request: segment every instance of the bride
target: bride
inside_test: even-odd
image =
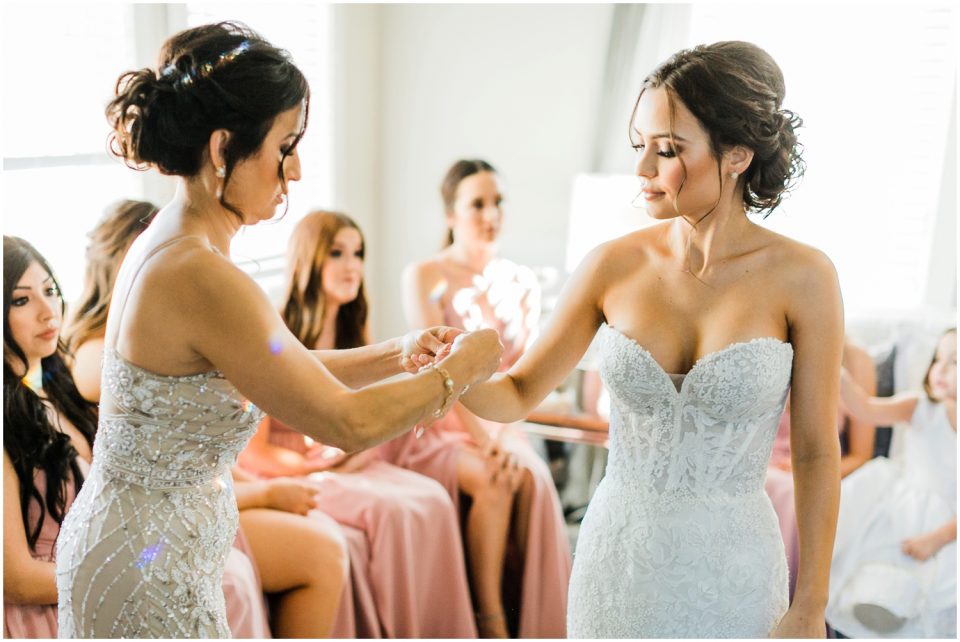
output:
[[[530,412],[573,368],[597,334],[603,376],[612,398],[609,466],[581,527],[570,587],[568,627],[569,637],[823,637],[829,570],[838,507],[839,455],[835,424],[839,372],[843,330],[842,305],[835,268],[823,253],[754,224],[745,213],[773,211],[803,168],[795,133],[800,118],[780,107],[785,93],[782,72],[766,52],[746,42],[722,42],[676,53],[646,78],[632,116],[631,137],[637,152],[636,170],[650,215],[664,222],[599,246],[588,255],[568,283],[546,332],[510,371],[472,388],[461,399],[472,412],[493,421],[514,422]],[[801,553],[795,598],[789,609],[786,560],[776,517],[764,490],[765,469],[788,388],[792,390],[793,462]]]

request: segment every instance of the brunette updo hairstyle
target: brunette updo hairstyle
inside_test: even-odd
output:
[[[280,182],[285,183],[283,164],[304,133],[309,103],[308,83],[287,52],[272,45],[244,24],[237,22],[222,22],[189,29],[176,34],[167,40],[161,49],[158,70],[148,68],[123,73],[118,79],[115,98],[106,107],[106,116],[113,130],[109,139],[110,151],[136,170],[156,166],[162,174],[192,177],[199,173],[211,134],[219,128],[232,133],[224,150],[225,176],[219,199],[221,205],[243,219],[242,213],[223,199],[234,167],[240,161],[256,154],[278,115],[301,104],[305,110],[303,128],[293,143],[285,149],[278,167]]]
[[[472,175],[484,172],[496,173],[496,169],[489,163],[480,159],[472,159],[470,160],[457,160],[448,170],[441,185],[441,195],[444,206],[445,214],[449,216],[453,211],[457,190],[461,181]],[[451,228],[447,234],[445,246],[451,246],[454,241],[453,232]]]
[[[781,202],[783,195],[794,187],[806,167],[801,155],[802,149],[795,132],[802,124],[801,117],[781,107],[786,92],[783,74],[771,56],[753,43],[738,41],[724,41],[680,51],[656,68],[644,81],[640,97],[646,89],[665,88],[671,108],[671,127],[676,108],[674,101],[679,99],[708,132],[713,152],[718,161],[725,150],[740,145],[753,150],[754,156],[742,179],[742,198],[748,210],[769,215]],[[631,137],[633,120],[640,99],[639,95],[631,119]]]

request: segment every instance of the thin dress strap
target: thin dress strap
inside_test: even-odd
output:
[[[180,241],[187,239],[197,239],[203,241],[202,237],[194,235],[181,235],[168,240],[162,243],[150,250],[137,267],[131,278],[120,306],[116,325],[118,336],[120,331],[120,325],[127,302],[136,280],[139,275],[141,270],[147,262],[162,250]],[[116,350],[117,337],[115,337],[113,349]],[[211,247],[211,251],[217,251]]]

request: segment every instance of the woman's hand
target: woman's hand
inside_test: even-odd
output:
[[[491,475],[491,481],[495,484],[499,484],[515,493],[522,481],[524,472],[519,463],[519,458],[505,442],[504,436],[508,429],[504,428],[497,435],[489,438],[482,445],[480,450],[487,464],[487,468]]]
[[[443,351],[444,355],[449,352],[451,345],[458,336],[464,333],[461,329],[444,326],[435,326],[424,330],[417,330],[409,332],[401,338],[401,353],[400,362],[402,369],[409,373],[416,374],[423,366],[433,364]]]
[[[788,610],[779,623],[771,633],[770,638],[826,638],[826,633],[824,609],[804,608],[795,602]]]
[[[296,514],[305,515],[311,510],[317,507],[316,497],[320,490],[315,485],[305,481],[297,479],[280,477],[265,481],[265,507]]]

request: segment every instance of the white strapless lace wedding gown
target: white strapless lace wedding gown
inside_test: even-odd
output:
[[[764,490],[765,471],[790,382],[793,356],[792,345],[770,337],[734,344],[699,359],[678,388],[647,350],[615,329],[605,325],[599,331],[601,374],[611,395],[610,452],[606,474],[591,501],[578,537],[569,597],[568,638],[705,637],[767,637],[788,608],[787,564],[776,515]]]

